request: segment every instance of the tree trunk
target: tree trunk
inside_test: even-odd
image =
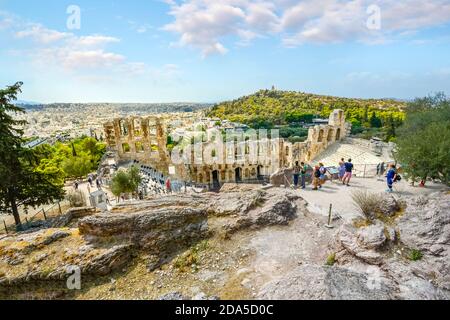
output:
[[[13,195],[12,197],[11,195],[10,199],[10,203],[11,207],[15,222],[16,226],[17,227],[21,226],[21,222],[20,217],[17,206],[16,201],[16,200]]]

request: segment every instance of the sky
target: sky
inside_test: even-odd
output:
[[[388,98],[409,99],[442,91],[450,96],[450,0],[303,0],[94,0],[39,0],[0,0],[0,88],[20,81],[24,82],[21,100],[49,103],[57,102],[215,102],[232,99],[274,86],[278,89],[357,98]]]

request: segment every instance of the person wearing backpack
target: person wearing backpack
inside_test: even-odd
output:
[[[320,172],[320,168],[319,166],[315,166],[314,168],[313,175],[313,189],[311,190],[318,190],[318,186],[320,185],[320,178],[321,174]]]
[[[320,174],[319,181],[319,188],[322,188],[322,185],[325,184],[326,174],[327,170],[324,165],[323,163],[319,163],[319,170]]]
[[[301,178],[301,188],[304,189],[306,188],[306,175],[308,167],[307,166],[304,162],[301,162],[301,172],[300,170]]]
[[[397,182],[397,175],[396,171],[395,166],[394,164],[391,164],[387,174],[386,177],[388,189],[387,188],[386,192],[391,193],[393,192],[393,184],[396,180]]]

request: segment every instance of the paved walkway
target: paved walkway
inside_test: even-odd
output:
[[[310,211],[324,215],[328,215],[329,207],[331,203],[333,206],[333,214],[337,213],[345,220],[350,221],[354,218],[360,216],[358,210],[355,206],[351,197],[352,190],[367,190],[370,192],[386,194],[385,191],[387,187],[385,180],[379,180],[376,178],[353,178],[349,187],[345,186],[338,180],[332,182],[328,181],[321,190],[314,191],[310,185],[304,190],[299,189],[298,192],[308,203],[308,207]],[[399,197],[421,194],[426,195],[440,190],[447,189],[444,185],[427,182],[426,188],[414,187],[410,186],[406,181],[402,180],[394,185],[394,196]]]

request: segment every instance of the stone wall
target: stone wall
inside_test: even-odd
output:
[[[172,164],[169,153],[166,147],[168,132],[166,122],[161,117],[131,117],[124,119],[116,119],[104,125],[106,138],[110,147],[118,153],[120,159],[127,160],[137,160],[167,174],[170,166],[175,168],[175,177],[203,184],[219,185],[228,182],[255,180],[263,176],[269,176],[281,168],[290,167],[297,161],[308,163],[332,144],[345,138],[349,131],[349,126],[345,121],[344,111],[337,109],[331,113],[328,125],[317,125],[309,129],[308,136],[306,142],[291,143],[282,139],[264,139],[257,141],[248,137],[242,141],[228,144],[224,144],[222,148],[217,148],[217,144],[210,139],[202,143],[202,149],[198,154],[194,147],[183,150],[184,161],[180,164]]]
[[[169,155],[166,147],[167,143],[167,131],[161,118],[153,116],[149,117],[139,117],[119,118],[105,124],[104,127],[106,140],[110,148],[116,152],[121,160],[136,160],[148,164],[162,172],[167,173],[168,169]]]

